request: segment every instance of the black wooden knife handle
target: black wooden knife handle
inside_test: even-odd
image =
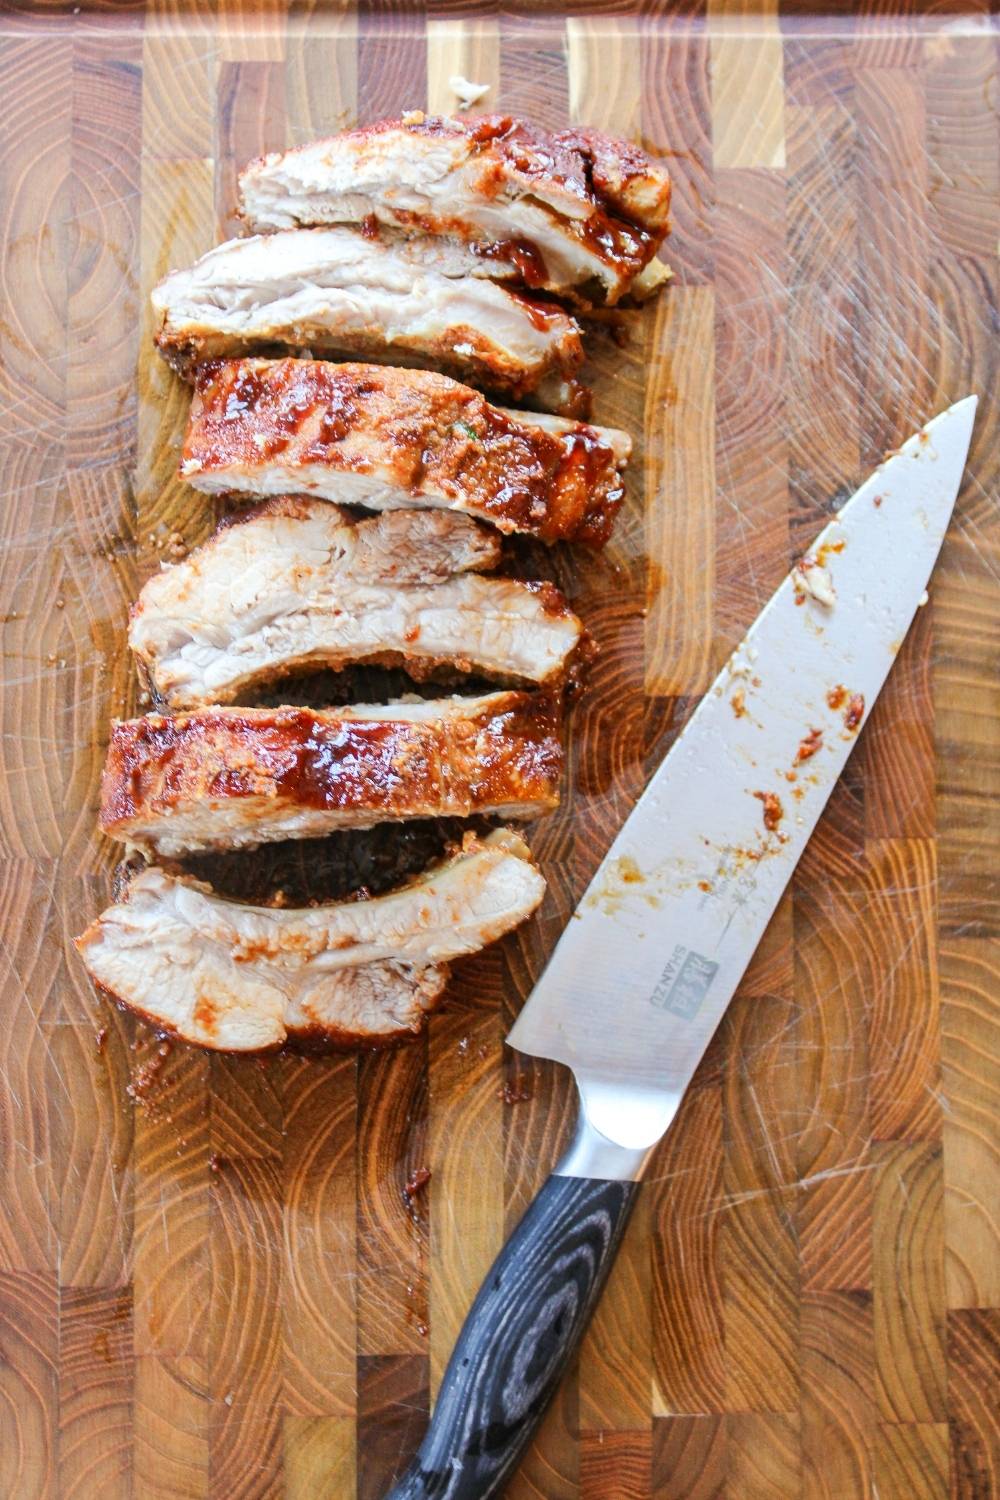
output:
[[[584,1333],[605,1282],[639,1188],[639,1183],[554,1175],[549,1178],[496,1259],[469,1312],[442,1381],[430,1426],[415,1460],[385,1500],[486,1500],[499,1494],[528,1445]]]

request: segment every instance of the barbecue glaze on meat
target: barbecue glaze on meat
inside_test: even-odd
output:
[[[259,1051],[296,1041],[346,1047],[381,1045],[420,1030],[426,1013],[443,992],[451,959],[478,951],[523,921],[540,903],[546,886],[520,837],[500,829],[484,840],[468,834],[461,850],[408,886],[374,899],[295,909],[256,907],[223,900],[202,883],[152,866],[134,876],[124,897],[99,916],[76,942],[93,980],[111,996],[187,1042],[218,1050]]]
[[[266,352],[268,346],[285,345],[403,365],[432,363],[446,373],[519,401],[531,398],[555,410],[578,413],[587,395],[572,377],[584,359],[578,325],[562,310],[487,279],[488,263],[464,245],[430,237],[374,236],[344,225],[328,229],[296,230],[230,241],[208,252],[191,269],[173,272],[154,289],[152,301],[157,320],[156,344],[167,360],[185,377],[193,378],[195,366],[210,359]]]
[[[102,782],[101,831],[149,854],[173,857],[189,852],[242,848],[286,838],[305,838],[402,819],[491,815],[528,819],[557,805],[562,756],[558,705],[548,695],[507,692],[480,697],[408,702],[385,707],[244,709],[219,708],[173,717],[154,715],[114,724]]]
[[[582,638],[582,626],[554,585],[478,576],[473,570],[494,567],[500,558],[497,534],[465,516],[445,511],[393,511],[356,523],[334,505],[301,497],[278,497],[242,515],[182,561],[161,570],[146,583],[132,612],[129,640],[155,693],[173,709],[231,702],[240,692],[298,671],[366,662],[404,666],[417,679],[444,665],[505,683],[560,683]]]
[[[626,434],[551,417],[538,418],[497,408],[467,386],[431,372],[319,361],[251,359],[208,363],[199,370],[183,452],[181,476],[205,492],[262,495],[299,492],[378,510],[423,506],[455,510],[488,520],[503,532],[526,532],[547,541],[576,540],[598,546],[606,542],[623,495],[620,470],[632,446]]]
[[[589,129],[575,128],[550,134],[511,116],[494,115],[471,119],[445,118],[414,113],[399,120],[387,120],[252,162],[240,176],[242,214],[253,229],[280,229],[306,225],[377,222],[424,234],[443,235],[470,242],[507,272],[512,263],[527,284],[590,302],[616,303],[655,254],[667,233],[670,187],[667,171],[638,147]]]

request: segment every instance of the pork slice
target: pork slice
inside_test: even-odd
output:
[[[484,840],[468,834],[461,850],[404,888],[373,899],[294,909],[248,906],[219,898],[202,882],[152,866],[134,876],[123,898],[107,909],[76,941],[92,979],[111,996],[187,1042],[219,1050],[255,1051],[277,1047],[289,1040],[322,1041],[341,1046],[379,1045],[420,1030],[426,1013],[443,991],[451,959],[476,952],[522,922],[540,904],[546,885],[522,840],[509,830],[499,830]]]
[[[668,230],[670,183],[666,169],[638,147],[585,128],[547,133],[510,116],[492,115],[472,120],[414,114],[389,120],[256,160],[240,176],[242,215],[254,229],[279,229],[305,225],[374,222],[469,242],[507,276],[512,265],[527,283],[587,302],[616,303],[658,249]]]
[[[172,272],[152,293],[159,350],[184,377],[193,378],[195,366],[208,360],[263,351],[266,346],[290,345],[318,352],[361,356],[398,365],[432,363],[452,375],[520,401],[532,398],[570,412],[578,410],[584,391],[572,377],[584,359],[579,327],[563,310],[485,278],[486,263],[464,246],[428,237],[371,237],[348,225],[325,229],[294,230],[230,241],[208,252],[191,269]]]
[[[557,684],[565,675],[582,638],[582,626],[554,585],[480,576],[471,570],[493,567],[500,556],[496,534],[461,514],[441,511],[393,511],[355,523],[333,505],[311,499],[279,497],[219,530],[204,546],[150,578],[133,609],[128,639],[156,693],[171,708],[192,708],[230,702],[246,690],[296,672],[366,662],[402,665],[416,678],[444,666],[507,683]]]
[[[333,831],[407,819],[488,815],[528,819],[557,805],[562,758],[558,704],[548,695],[505,691],[484,696],[319,710],[218,708],[172,717],[153,714],[135,720],[114,722],[102,781],[100,825],[105,833],[151,855],[174,857],[187,853],[252,847],[281,839],[318,837]]]
[[[297,492],[381,511],[416,506],[456,510],[492,522],[500,531],[533,534],[547,541],[576,540],[600,547],[607,539],[623,496],[621,470],[632,447],[626,434],[564,419],[511,412],[491,405],[480,393],[437,373],[360,364],[334,365],[324,361],[248,359],[213,362],[199,368],[183,451],[181,475],[200,491],[261,496]]]

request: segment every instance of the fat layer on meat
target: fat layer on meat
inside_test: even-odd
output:
[[[670,182],[665,168],[636,146],[580,127],[550,134],[509,116],[496,115],[467,120],[414,113],[258,159],[239,176],[243,217],[250,227],[261,230],[334,223],[377,223],[469,241],[507,274],[512,264],[528,284],[587,301],[615,303],[657,251],[668,229]]]
[[[230,241],[208,252],[191,269],[174,271],[156,287],[151,297],[157,321],[156,343],[169,362],[188,378],[204,360],[262,352],[265,346],[286,345],[404,365],[432,362],[449,374],[519,400],[532,398],[559,411],[576,412],[586,397],[572,376],[584,359],[579,330],[573,319],[555,306],[528,298],[485,277],[488,263],[461,244],[427,237],[372,237],[343,224],[329,229],[294,230]]]
[[[93,980],[110,995],[186,1041],[218,1050],[257,1051],[298,1039],[348,1046],[378,1045],[421,1028],[425,1014],[444,989],[450,960],[479,950],[523,921],[540,903],[546,886],[523,841],[509,830],[499,830],[484,840],[468,835],[461,850],[408,886],[373,899],[296,909],[256,907],[223,900],[201,882],[151,866],[134,876],[124,897],[99,916],[76,942]]]
[[[607,540],[623,496],[621,471],[632,446],[625,432],[495,407],[473,389],[433,372],[321,361],[248,359],[212,362],[199,368],[183,451],[180,475],[201,491],[261,496],[297,492],[377,510],[422,506],[455,510],[489,521],[502,531],[530,533],[547,541],[578,540],[598,547]]]
[[[561,680],[582,637],[582,626],[554,585],[480,576],[474,570],[494,567],[500,557],[497,534],[462,515],[440,511],[393,511],[355,523],[334,505],[301,497],[279,497],[225,526],[183,561],[163,568],[146,583],[133,610],[128,638],[157,696],[173,709],[229,702],[246,690],[293,672],[372,661],[405,666],[417,678],[443,665],[505,682],[551,684]]]
[[[170,717],[156,714],[113,724],[102,784],[100,826],[104,832],[152,855],[174,857],[192,852],[244,848],[282,839],[318,837],[343,828],[365,828],[384,821],[480,815],[529,818],[556,806],[562,759],[558,705],[545,693],[501,692],[485,696],[318,710],[290,707],[275,709],[214,709]]]

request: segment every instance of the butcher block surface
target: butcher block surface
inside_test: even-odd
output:
[[[982,396],[967,478],[931,590],[852,760],[650,1173],[611,1283],[582,1351],[508,1495],[527,1500],[989,1500],[1000,1492],[994,1401],[1000,1322],[997,947],[998,298],[1000,43],[985,3],[814,8],[724,3],[581,6],[573,16],[513,3],[495,20],[462,3],[374,8],[360,16],[321,5],[36,4],[0,14],[1,405],[3,630],[2,827],[3,1024],[0,1028],[0,1494],[13,1499],[377,1500],[414,1450],[463,1315],[486,1267],[554,1161],[572,1123],[573,1089],[560,1069],[504,1050],[503,1038],[573,906],[648,774],[742,632],[837,501],[922,420],[973,390]],[[582,120],[667,151],[675,179],[672,285],[615,340],[605,328],[590,338],[595,420],[635,434],[627,498],[604,554],[528,545],[537,575],[556,578],[602,647],[589,694],[573,708],[565,799],[530,835],[551,889],[538,919],[459,970],[449,1001],[418,1043],[365,1057],[232,1059],[167,1045],[94,994],[70,942],[107,900],[116,850],[94,831],[109,717],[142,711],[124,643],[128,605],[157,564],[205,537],[220,509],[175,478],[188,390],[153,353],[148,292],[156,280],[233,232],[236,169],[255,154],[413,107],[453,108],[452,74],[493,85],[485,104],[555,127]]]

